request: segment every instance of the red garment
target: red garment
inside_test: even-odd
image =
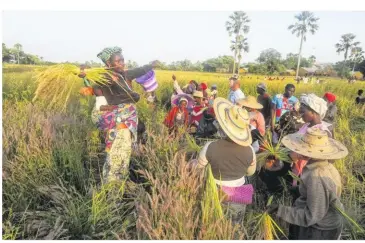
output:
[[[201,119],[203,116],[203,114],[205,106],[199,105],[198,105],[194,107],[192,112],[191,115],[191,120],[190,124],[193,125],[199,126],[199,123]]]
[[[164,121],[164,124],[169,128],[173,128],[175,124],[174,125],[175,118],[180,108],[177,106],[175,107],[173,107],[167,115]],[[184,121],[185,125],[187,126],[189,122],[189,118],[188,111],[185,107],[183,111],[185,120]]]
[[[208,87],[206,83],[201,83],[200,86],[203,91],[205,91]]]
[[[324,95],[329,102],[331,103],[335,101],[336,100],[336,96],[332,93],[330,92],[326,92]]]

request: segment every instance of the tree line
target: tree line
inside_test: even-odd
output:
[[[258,64],[248,64],[249,72],[265,74],[273,74],[283,72],[285,68],[296,69],[296,77],[298,77],[299,67],[308,67],[308,60],[313,66],[313,58],[315,61],[315,57],[311,56],[307,60],[301,56],[303,44],[306,40],[309,33],[313,35],[319,30],[319,18],[315,16],[312,12],[307,11],[303,11],[294,16],[295,20],[295,23],[288,26],[288,30],[297,37],[300,38],[300,42],[298,54],[288,54],[285,60],[282,60],[280,53],[273,49],[268,49],[262,52],[257,60]],[[340,41],[334,45],[338,54],[344,53],[344,61],[335,63],[336,64],[328,68],[335,70],[338,75],[342,77],[346,77],[350,75],[351,72],[358,71],[362,72],[365,77],[365,68],[364,53],[363,49],[358,45],[362,44],[356,40],[356,35],[349,33],[341,36]],[[234,68],[233,73],[236,73],[240,66],[240,63],[245,52],[249,52],[248,38],[244,36],[251,30],[249,24],[251,21],[246,13],[242,11],[236,11],[231,16],[230,14],[229,19],[226,23],[226,29],[229,35],[234,37],[231,42],[232,44],[230,47],[233,53],[234,59]],[[296,68],[292,65],[295,59]]]

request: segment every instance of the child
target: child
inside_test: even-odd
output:
[[[96,97],[96,100],[95,105],[92,111],[91,116],[93,122],[96,123],[99,121],[99,116],[103,111],[101,110],[101,106],[105,106],[108,105],[106,98],[103,95],[102,91],[99,86],[94,86],[93,88],[93,92]]]

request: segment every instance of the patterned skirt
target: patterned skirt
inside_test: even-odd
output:
[[[106,161],[103,168],[103,175],[104,183],[123,180],[127,178],[129,169],[129,164],[132,148],[132,143],[137,140],[137,128],[138,122],[136,106],[133,104],[120,104],[117,108],[110,112],[101,112],[94,109],[92,113],[92,120],[103,133],[105,140]]]

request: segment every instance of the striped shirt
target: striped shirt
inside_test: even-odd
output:
[[[336,168],[332,164],[327,161],[320,161],[307,164],[303,171],[302,178],[301,176],[302,182],[299,186],[300,197],[295,202],[293,207],[291,207],[280,205],[276,215],[291,224],[297,225],[303,227],[313,227],[320,230],[332,230],[342,226],[342,217],[331,205],[335,204],[343,207],[339,199],[341,195],[342,188],[340,175]]]

